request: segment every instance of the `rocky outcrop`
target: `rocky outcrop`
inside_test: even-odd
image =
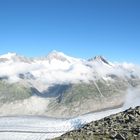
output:
[[[139,106],[134,109],[131,108],[123,112],[105,118],[98,121],[92,122],[86,125],[80,129],[69,132],[65,134],[60,137],[55,139],[56,140],[100,140],[107,140],[111,139],[120,140],[139,140],[140,138],[140,106]]]

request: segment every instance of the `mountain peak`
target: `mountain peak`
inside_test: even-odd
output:
[[[57,50],[54,50],[48,54],[47,58],[50,62],[55,59],[57,60],[64,61],[62,62],[67,61],[69,62],[68,57],[68,55],[67,57],[64,53],[56,51]]]
[[[10,61],[17,62],[30,63],[32,62],[32,59],[30,58],[25,57],[17,54],[18,53],[14,53],[8,52],[8,53],[0,56],[0,61],[3,62]]]
[[[110,65],[108,61],[102,56],[95,56],[94,59],[95,61],[102,62],[106,64]]]
[[[61,56],[64,56],[65,54],[61,52],[54,50],[52,51],[47,55],[50,56],[57,56],[55,55],[59,56],[57,55]]]
[[[103,56],[99,55],[100,56],[96,56],[93,58],[89,59],[89,61],[100,62],[104,63],[108,65],[110,65],[110,64]]]
[[[94,60],[100,61],[101,60],[105,60],[105,58],[103,56],[99,55],[100,56],[96,56],[95,55]]]
[[[8,53],[0,56],[0,58],[4,58],[9,59],[15,56],[17,56],[17,54],[12,52],[8,52]]]

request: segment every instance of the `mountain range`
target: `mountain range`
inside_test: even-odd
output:
[[[19,55],[15,53],[8,53],[0,56],[0,116],[15,115],[44,115],[52,117],[66,118],[73,117],[92,112],[97,112],[101,110],[106,110],[112,108],[116,108],[123,105],[126,99],[127,93],[131,90],[139,88],[140,82],[140,67],[134,64],[130,63],[123,63],[111,62],[107,60],[101,56],[96,56],[87,60],[79,58],[70,57],[61,52],[53,51],[46,56],[38,58],[29,58]]]

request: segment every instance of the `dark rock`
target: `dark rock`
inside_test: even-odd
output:
[[[110,137],[112,138],[116,138],[115,137],[117,134],[117,132],[113,131],[110,132]]]
[[[140,127],[138,128],[132,128],[132,132],[137,135],[138,134],[140,133]]]
[[[8,80],[8,76],[2,76],[1,75],[0,80]]]
[[[121,134],[117,134],[114,138],[113,136],[113,139],[121,140],[125,140],[125,139]]]

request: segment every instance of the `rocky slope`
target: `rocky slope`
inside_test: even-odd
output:
[[[127,89],[127,87],[124,82],[118,81],[114,82],[116,83],[108,83],[108,85],[106,85],[106,82],[102,80],[98,80],[100,81],[96,81],[98,88],[95,86],[94,82],[91,81],[90,83],[83,83],[67,85],[63,86],[66,87],[62,90],[63,91],[59,90],[56,96],[56,100],[52,101],[50,105],[49,104],[49,108],[47,111],[48,116],[50,114],[59,117],[61,116],[66,117],[64,116],[72,117],[87,113],[94,111],[97,111],[110,108],[117,107],[123,105],[125,99],[124,99],[126,94],[125,93]],[[62,85],[60,85],[60,90],[62,87]],[[50,96],[52,94],[51,92]],[[99,92],[98,90],[99,87]]]
[[[131,108],[125,111],[105,118],[98,121],[92,122],[88,124],[77,130],[72,131],[65,134],[58,138],[53,139],[56,140],[95,140],[107,140],[111,139],[122,140],[139,140],[140,138],[140,106],[138,106],[133,109]]]

